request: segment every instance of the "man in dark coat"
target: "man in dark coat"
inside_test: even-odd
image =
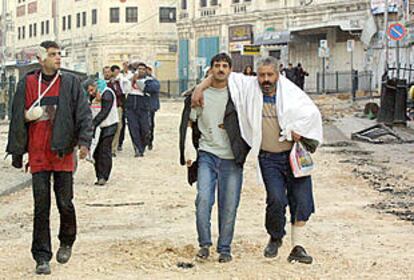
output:
[[[92,117],[87,98],[82,92],[79,79],[70,74],[60,72],[61,55],[59,46],[55,42],[45,41],[39,46],[38,57],[41,69],[27,74],[19,81],[12,105],[12,113],[8,137],[7,153],[12,155],[12,165],[17,168],[23,168],[23,154],[28,153],[29,160],[28,165],[32,174],[32,183],[34,202],[34,218],[33,239],[31,253],[37,264],[36,269],[36,274],[50,274],[49,262],[52,257],[52,253],[49,222],[50,210],[51,176],[53,176],[53,186],[60,215],[60,229],[59,234],[60,246],[56,258],[59,263],[65,263],[69,260],[77,232],[75,210],[72,201],[73,197],[74,147],[79,146],[79,155],[82,160],[87,156],[92,137]]]

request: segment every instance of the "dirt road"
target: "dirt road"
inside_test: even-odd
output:
[[[265,193],[263,186],[256,186],[254,161],[250,159],[245,168],[245,179],[233,246],[234,262],[219,265],[216,252],[207,262],[201,263],[195,261],[193,257],[197,250],[194,208],[195,188],[187,186],[185,168],[178,165],[178,126],[181,108],[181,103],[165,103],[157,116],[157,130],[154,150],[147,153],[144,158],[134,159],[129,139],[115,161],[111,180],[105,188],[94,187],[93,167],[90,163],[81,162],[75,181],[75,203],[77,212],[79,232],[72,258],[67,265],[58,265],[54,258],[51,263],[52,275],[42,277],[46,279],[304,279],[414,279],[414,268],[412,264],[414,253],[414,228],[411,222],[399,220],[396,216],[381,213],[369,206],[383,200],[385,195],[373,189],[368,182],[355,174],[355,164],[348,160],[352,155],[332,153],[332,147],[321,148],[315,156],[317,169],[313,177],[317,211],[307,226],[307,250],[314,258],[313,265],[291,264],[285,261],[290,250],[290,229],[287,225],[288,234],[277,258],[268,260],[261,255],[268,238],[264,228]],[[34,273],[35,264],[30,255],[33,204],[30,187],[17,193],[0,198],[0,279],[40,279]],[[53,204],[51,221],[54,252],[58,246],[57,236],[58,224],[57,208]],[[217,236],[217,214],[215,209],[213,215],[213,225],[214,241]],[[192,263],[194,267],[186,269],[176,267],[179,262]],[[407,174],[405,180],[414,180],[413,174]]]

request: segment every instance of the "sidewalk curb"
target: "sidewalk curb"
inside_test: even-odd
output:
[[[31,186],[32,182],[32,179],[30,178],[23,182],[17,184],[0,193],[0,197],[12,194],[30,186]]]

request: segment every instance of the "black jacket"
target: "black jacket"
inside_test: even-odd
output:
[[[78,78],[71,73],[62,72],[58,101],[51,142],[51,150],[61,156],[71,153],[76,145],[81,145],[89,148],[91,144],[93,132],[92,125],[92,116],[87,97],[83,94],[80,82]],[[16,156],[21,156],[27,152],[28,144],[28,129],[29,125],[25,122],[25,100],[26,76],[34,73],[34,71],[24,76],[18,83],[12,106],[12,114],[9,128],[8,141],[6,152]]]
[[[237,112],[229,94],[228,102],[226,106],[224,118],[224,128],[228,135],[230,142],[232,151],[235,157],[235,162],[241,167],[243,167],[247,156],[250,150],[250,146],[245,142],[241,135],[238,118]],[[182,113],[179,136],[180,162],[181,166],[186,164],[185,153],[185,142],[188,125],[190,119],[191,105],[191,94],[185,98],[184,104],[184,108]],[[194,147],[198,150],[199,141],[201,134],[197,126],[197,122],[192,122],[192,139]]]

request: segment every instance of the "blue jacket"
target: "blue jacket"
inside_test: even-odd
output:
[[[149,94],[150,96],[150,110],[153,111],[158,111],[160,108],[159,94],[160,92],[160,82],[157,80],[153,78],[154,79],[149,79],[145,81],[145,85],[144,92]]]

